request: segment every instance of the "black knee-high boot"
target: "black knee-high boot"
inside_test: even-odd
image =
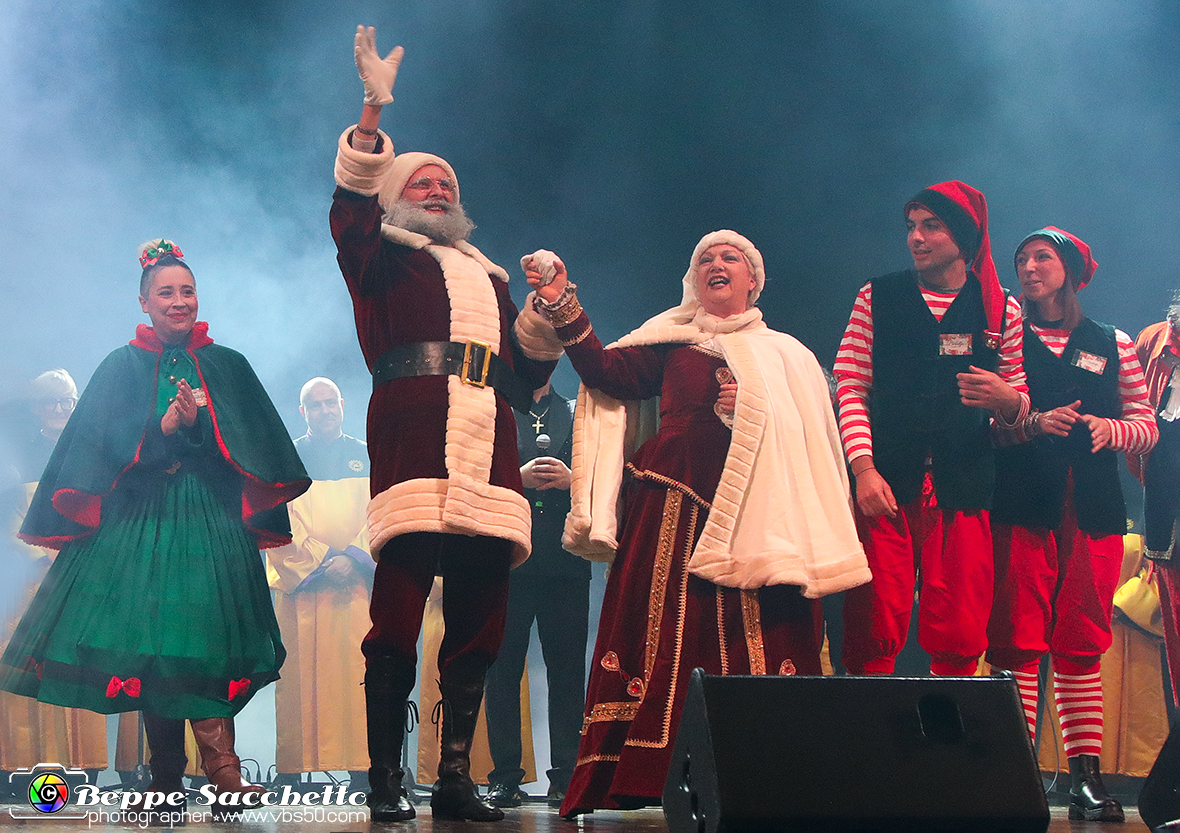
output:
[[[143,720],[151,755],[149,764],[152,779],[146,791],[170,793],[184,791],[182,779],[188,762],[185,750],[185,720],[166,718],[143,712]]]
[[[413,819],[416,815],[403,784],[402,752],[408,698],[414,684],[416,668],[398,656],[368,657],[365,678],[367,734],[370,763],[368,774],[370,787],[367,800],[373,822],[398,822]]]
[[[442,720],[440,762],[438,772],[439,778],[433,788],[431,802],[432,814],[435,819],[482,821],[497,821],[504,818],[504,813],[481,798],[470,776],[470,752],[484,688],[482,681],[459,684],[440,681]]]

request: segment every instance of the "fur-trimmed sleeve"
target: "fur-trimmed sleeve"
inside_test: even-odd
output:
[[[378,194],[382,182],[394,157],[394,146],[387,134],[379,130],[378,152],[359,151],[351,147],[349,140],[356,128],[355,124],[343,132],[339,139],[334,171],[336,183],[341,187],[358,194],[366,196],[374,196]]]
[[[564,350],[554,329],[533,307],[534,292],[530,292],[516,319],[513,330],[514,336],[524,355],[530,358],[543,361],[557,361],[563,354]]]

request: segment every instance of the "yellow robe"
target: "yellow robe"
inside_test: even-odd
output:
[[[365,662],[359,645],[369,629],[369,581],[355,568],[346,586],[315,585],[315,589],[298,590],[301,583],[322,564],[330,548],[340,553],[350,546],[369,553],[366,510],[369,499],[369,477],[354,477],[338,480],[315,480],[307,492],[288,504],[294,543],[266,551],[269,585],[275,592],[275,611],[288,655],[275,689],[277,734],[276,767],[279,773],[364,770],[369,767],[363,682]]]
[[[92,769],[107,769],[106,717],[97,713],[42,703],[30,698],[0,691],[0,772],[34,767],[38,763],[59,763],[65,766]],[[26,483],[7,532],[17,549],[35,563],[33,578],[21,589],[14,605],[0,625],[0,652],[6,647],[19,620],[38,589],[57,551],[28,545],[16,538],[16,533],[23,521],[37,484]]]

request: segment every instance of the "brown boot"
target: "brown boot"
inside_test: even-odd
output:
[[[233,718],[207,718],[190,721],[202,760],[202,767],[208,780],[213,784],[219,796],[223,794],[238,794],[237,802],[228,807],[244,807],[244,796],[262,794],[266,790],[258,785],[249,784],[242,776],[240,761],[234,750],[235,733]]]

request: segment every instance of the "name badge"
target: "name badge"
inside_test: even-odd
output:
[[[940,334],[940,342],[939,355],[964,356],[973,354],[972,343],[973,334],[969,333],[963,334]]]
[[[197,388],[192,390],[194,399],[198,407],[205,407],[208,403],[206,392],[203,388]]]
[[[1104,357],[1100,356],[1081,350],[1077,350],[1072,362],[1076,366],[1084,370],[1100,375],[1104,372],[1108,360]]]

